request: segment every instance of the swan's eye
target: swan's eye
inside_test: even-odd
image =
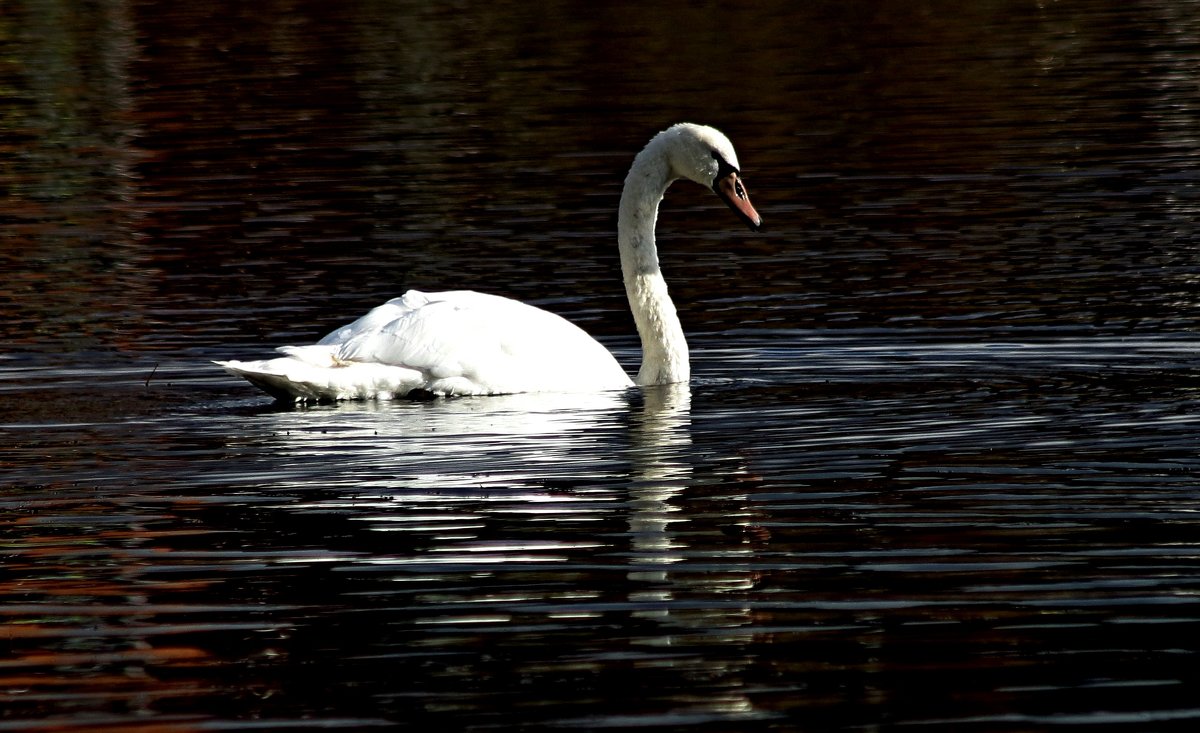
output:
[[[718,165],[717,180],[725,177],[731,173],[738,173],[738,170],[727,161],[719,152],[714,149],[710,149],[710,153]]]

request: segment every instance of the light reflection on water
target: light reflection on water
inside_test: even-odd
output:
[[[331,725],[487,717],[495,702],[474,692],[483,679],[495,695],[518,701],[525,686],[539,687],[541,726],[776,725],[798,715],[866,719],[872,706],[900,706],[892,690],[962,716],[921,720],[948,727],[1005,722],[968,703],[947,704],[936,688],[951,683],[1038,707],[1069,690],[1099,689],[1120,705],[1143,707],[1146,693],[1167,702],[1188,679],[1172,661],[1184,631],[1196,623],[1197,548],[1186,506],[1195,500],[1194,418],[1143,398],[1161,390],[1162,377],[1139,366],[1187,355],[1178,343],[1147,342],[1113,365],[1081,360],[1090,350],[1004,345],[1004,354],[1041,356],[1036,369],[987,358],[988,347],[910,345],[904,362],[859,346],[819,349],[831,374],[850,375],[865,352],[892,365],[863,380],[830,381],[802,375],[701,378],[692,389],[615,393],[568,405],[547,396],[282,408],[167,368],[136,453],[127,434],[91,421],[34,440],[38,425],[10,424],[18,449],[49,455],[67,472],[34,496],[14,482],[4,503],[21,538],[7,550],[22,602],[3,611],[20,626],[14,670],[55,669],[28,694],[10,694],[19,711],[95,703],[158,716],[191,700],[234,694],[225,677],[238,669],[238,686],[257,691],[256,708],[289,725],[305,714]],[[370,690],[367,717],[330,717],[297,690],[319,689],[335,699],[356,699],[362,686]],[[735,375],[749,352],[700,346],[697,355],[715,375]],[[218,403],[168,408],[176,395],[219,390]],[[767,366],[807,359],[812,352],[778,350],[753,356]],[[596,686],[629,699],[602,712],[593,706]],[[110,686],[88,698],[64,693],[81,680]],[[828,701],[816,709],[807,684],[824,688]],[[70,468],[81,439],[91,460]],[[132,369],[123,389],[148,389]],[[1027,377],[1044,383],[1039,395],[1018,383]],[[866,698],[833,691],[866,684]],[[104,466],[124,479],[114,484],[99,477]],[[314,670],[331,665],[340,671],[336,681]],[[1089,644],[1103,630],[1104,650]]]
[[[332,406],[305,410],[252,408],[255,398],[136,423],[151,445],[124,459],[120,443],[79,451],[79,440],[129,440],[129,432],[104,433],[102,420],[77,423],[78,439],[62,424],[8,425],[29,440],[32,429],[59,434],[16,450],[92,454],[73,474],[65,454],[49,497],[14,496],[8,506],[32,514],[22,525],[57,557],[89,568],[78,589],[89,593],[106,566],[147,593],[172,595],[158,577],[199,573],[220,586],[227,574],[271,575],[271,568],[330,566],[349,575],[405,572],[400,584],[452,580],[443,575],[531,574],[486,602],[492,622],[532,613],[550,624],[619,613],[681,627],[761,626],[794,634],[793,622],[765,621],[763,615],[959,606],[958,594],[1059,612],[1092,606],[1087,594],[1106,591],[1095,603],[1141,608],[1189,603],[1193,581],[1177,572],[1195,561],[1194,543],[1162,527],[1139,544],[1127,529],[1119,546],[1102,542],[1118,522],[1185,522],[1196,458],[1186,449],[1196,419],[1160,393],[1172,358],[1186,364],[1186,344],[1150,342],[1128,348],[1124,361],[1089,360],[1089,347],[1005,345],[996,348],[940,345],[886,349],[696,350],[715,373],[734,374],[749,356],[770,368],[823,356],[823,373],[847,376],[844,384],[804,376],[700,379],[689,398],[660,406],[657,393],[602,395],[563,411],[550,397]],[[815,572],[938,578],[942,598],[844,593],[806,602],[780,587],[764,595],[763,579]],[[252,545],[232,550],[171,548],[187,538],[249,532]],[[453,625],[484,623],[474,612],[460,618],[453,598],[472,584],[431,594]],[[105,464],[125,475],[125,493],[94,494]],[[336,521],[327,536],[318,523],[293,536],[268,529],[283,515],[291,522]],[[578,580],[619,570],[629,591],[614,599],[610,579],[590,589]],[[564,571],[578,576],[553,604],[539,588]],[[179,612],[236,618],[241,612],[203,600]],[[944,535],[941,541],[904,547],[901,536],[912,531]],[[323,544],[341,532],[352,538],[382,531],[387,544],[376,541]],[[850,379],[865,354],[876,360],[867,383]],[[918,400],[905,381],[939,389]],[[1001,585],[976,580],[1015,574],[1024,581]],[[204,622],[215,632],[242,628],[242,622]],[[146,389],[137,370],[129,370],[128,389]],[[1032,396],[1019,381],[1043,382],[1043,394]],[[900,532],[873,550],[870,535]],[[1012,364],[1009,357],[1035,357],[1037,368]],[[358,588],[349,593],[390,596],[392,591]],[[284,613],[284,604],[267,604],[259,614]],[[1186,615],[1159,619],[1164,624],[1191,623]],[[259,516],[248,528],[238,518],[248,511]],[[671,633],[646,643],[675,645]],[[169,393],[191,390],[185,376]],[[1108,556],[1108,566],[1077,575]],[[1042,627],[1035,615],[1017,626]],[[1033,544],[1008,548],[1007,537]],[[55,593],[70,588],[55,576]]]

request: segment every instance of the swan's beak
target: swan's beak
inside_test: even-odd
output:
[[[762,218],[756,211],[750,201],[747,193],[736,171],[732,171],[714,181],[713,188],[714,192],[749,226],[752,231],[758,231],[762,225]]]

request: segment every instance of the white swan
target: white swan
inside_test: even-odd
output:
[[[356,321],[331,333],[314,345],[281,347],[282,357],[259,361],[220,361],[215,363],[284,401],[386,398],[424,392],[442,395],[507,394],[529,392],[587,392],[688,381],[690,372],[687,342],[659,266],[654,232],[659,204],[671,183],[683,177],[712,188],[754,231],[762,225],[740,179],[739,165],[731,142],[712,127],[682,123],[657,134],[636,157],[625,181],[619,207],[618,243],[625,288],[642,344],[643,360],[636,380],[631,380],[609,351],[577,326],[552,313],[508,298],[468,291],[426,293],[413,290],[374,309]]]

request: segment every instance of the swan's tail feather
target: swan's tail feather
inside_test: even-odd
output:
[[[277,351],[304,363],[315,367],[328,368],[346,365],[348,363],[336,357],[334,346],[322,344],[315,344],[303,346],[289,346],[277,347]]]
[[[270,360],[246,362],[238,361],[219,361],[213,362],[233,375],[241,377],[278,400],[284,402],[332,401],[348,399],[389,399],[396,396],[403,396],[424,384],[423,376],[414,370],[388,365],[343,363],[332,366],[328,356],[322,366],[291,355]],[[305,356],[318,357],[313,351]]]
[[[234,361],[215,361],[231,375],[242,377],[280,402],[331,401],[344,398],[348,386],[352,391],[355,386],[343,377],[350,376],[341,372],[338,368],[347,365],[335,356],[333,347],[326,345],[311,345],[307,346],[285,346],[277,349],[284,357],[250,362]]]
[[[296,402],[308,400],[320,400],[319,390],[315,389],[315,385],[298,382],[281,373],[264,368],[269,362],[216,361],[215,363],[234,376],[241,377],[279,401],[284,402]]]

